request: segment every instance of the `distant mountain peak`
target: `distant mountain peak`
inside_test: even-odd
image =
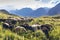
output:
[[[14,10],[10,11],[10,12],[20,16],[29,17],[37,17],[47,14],[47,10],[50,10],[47,8],[39,8],[35,10],[33,10],[30,8],[23,8],[19,10]]]
[[[60,3],[58,4],[54,7],[49,10],[48,15],[55,15],[60,14]]]
[[[9,14],[9,12],[7,10],[3,9],[2,10],[1,8],[0,13],[4,13]]]

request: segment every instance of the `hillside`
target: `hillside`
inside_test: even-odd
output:
[[[49,10],[48,15],[59,15],[60,13],[60,3],[58,4],[54,7]]]
[[[15,10],[12,10],[8,12],[21,16],[28,17],[38,17],[43,16],[47,14],[49,10],[49,8],[39,8],[35,10],[34,10],[30,8],[23,8],[21,9],[17,10],[19,9]]]
[[[24,32],[22,29],[19,31],[14,32],[15,27],[12,31],[10,29],[4,29],[2,25],[4,23],[0,22],[0,40],[49,40],[46,38],[46,35],[42,32],[42,30],[37,30],[38,31],[32,32],[33,31],[27,30],[27,32]],[[27,22],[27,21],[25,23],[28,23],[29,25],[32,25],[37,23],[39,23],[40,25],[43,25],[43,24],[49,24],[53,26],[53,29],[49,32],[50,40],[60,40],[60,16],[57,15],[57,16],[46,16],[44,17],[42,16],[42,17],[35,18],[31,22]],[[13,15],[10,15],[3,12],[0,12],[0,17],[1,19],[7,18],[8,19],[8,17],[13,16],[13,17],[18,17],[18,16],[13,16]],[[18,26],[20,25],[18,22],[17,24],[14,24]],[[24,23],[24,22],[20,22],[20,23]],[[19,25],[18,24],[19,24]]]
[[[12,14],[7,11],[3,9],[1,10],[0,11],[0,19],[3,18],[3,19],[7,19],[9,17],[20,17],[14,14]]]
[[[15,10],[8,11],[10,12],[17,15],[21,16],[25,16],[23,17],[27,16],[31,16],[31,13],[34,11],[30,8],[25,8],[21,9],[17,10],[19,9]]]
[[[51,37],[50,40],[60,40],[59,36],[60,38],[60,16],[55,16],[57,15],[53,16],[49,16],[37,18],[33,19],[35,20],[31,22],[30,25],[37,23],[41,24],[39,25],[46,24],[51,24],[53,26],[53,30],[49,33],[50,37]]]
[[[41,29],[34,32],[30,30],[26,30],[25,32],[24,29],[20,28],[20,30],[17,31],[15,31],[15,29],[16,27],[13,28],[12,30],[9,29],[10,28],[6,29],[3,27],[3,24],[4,22],[0,22],[0,38],[1,40],[48,40],[46,37],[46,35],[44,33]],[[49,24],[52,25],[52,28],[51,28],[52,30],[49,32],[49,36],[50,37],[49,40],[60,40],[60,16],[59,15],[55,15],[55,16],[42,16],[37,18],[33,18],[33,20],[28,22],[28,20],[27,21],[25,20],[25,21],[21,21],[22,22],[18,21],[18,22],[16,22],[16,24],[13,24],[14,26],[19,26],[20,24],[28,23],[29,25],[32,25],[38,23],[38,24],[43,25],[43,24]],[[21,18],[22,17],[16,16],[16,15],[11,15],[7,11],[4,10],[1,10],[1,12],[0,12],[0,19],[7,19],[12,16],[13,18]],[[10,23],[9,21],[7,22],[8,23],[8,22]],[[11,21],[11,20],[10,21]],[[12,22],[13,22],[13,21]],[[11,25],[11,24],[10,24]],[[20,26],[21,27],[21,26]],[[30,36],[30,37],[29,36]]]

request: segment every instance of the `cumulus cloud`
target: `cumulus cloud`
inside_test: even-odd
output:
[[[54,5],[60,1],[60,0],[59,1],[55,0],[0,0],[0,9],[20,9],[26,7],[33,8],[31,9],[36,9],[42,7],[50,7],[50,8],[54,6]]]

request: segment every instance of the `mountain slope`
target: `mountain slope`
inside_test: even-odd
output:
[[[3,9],[1,10],[0,11],[0,18],[7,19],[5,18],[12,17],[20,17],[14,14],[12,14],[7,11]]]
[[[1,11],[0,9],[0,13],[9,14],[9,12],[3,9]]]
[[[38,8],[37,10],[33,11],[33,16],[36,17],[45,16],[46,15],[48,11],[44,8]]]
[[[33,10],[30,8],[22,8],[24,9],[16,10],[11,10],[10,12],[20,16],[30,16],[30,15]]]
[[[55,15],[60,14],[60,3],[56,5],[56,6],[49,10],[48,15]]]
[[[10,12],[17,15],[27,17],[37,17],[41,16],[46,15],[49,9],[50,8],[39,8],[35,10],[33,10],[30,8],[22,8],[24,9],[16,10],[11,10]]]

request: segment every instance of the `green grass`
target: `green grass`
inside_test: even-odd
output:
[[[49,17],[45,17],[35,18],[31,23],[30,21],[30,25],[37,23],[42,24],[40,25],[45,24],[51,24],[52,25],[54,29],[53,30],[49,32],[50,38],[50,40],[60,40],[60,20],[59,16],[47,16]]]
[[[20,17],[16,15],[12,15],[3,13],[0,13],[0,19],[7,19],[8,17],[19,18],[20,18]]]
[[[21,33],[23,32],[18,33],[18,34],[13,32],[8,29],[3,29],[2,24],[1,22],[0,24],[0,40],[9,40],[7,39],[12,40],[47,40],[46,36],[45,35],[41,30],[37,30],[36,32],[32,32],[28,30],[28,32],[23,33],[25,32]],[[46,24],[51,24],[52,25],[54,29],[53,30],[49,32],[50,40],[60,40],[60,17],[58,16],[46,16],[48,17],[44,17],[34,18],[35,19],[31,22],[27,24],[31,25],[37,23],[41,24],[39,25]],[[16,16],[5,14],[0,13],[0,18],[5,19],[6,19],[11,16],[15,17],[15,18],[20,16]],[[37,36],[38,34],[38,38]],[[17,23],[17,25],[18,25],[18,24]]]

